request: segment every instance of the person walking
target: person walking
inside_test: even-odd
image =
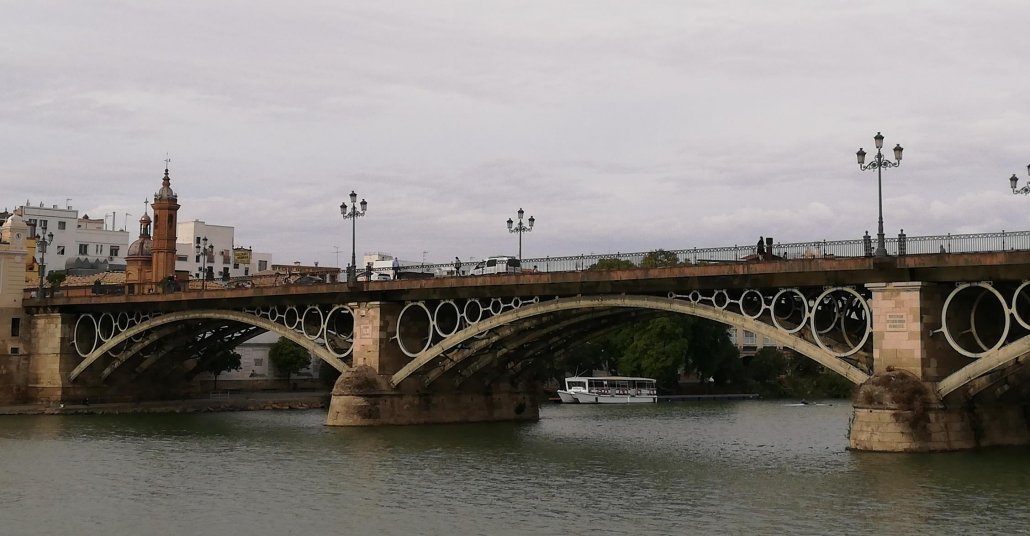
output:
[[[759,260],[764,260],[766,251],[765,248],[765,242],[764,237],[760,237],[757,242],[756,251],[756,255]]]

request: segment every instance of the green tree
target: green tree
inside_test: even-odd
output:
[[[663,316],[643,322],[621,333],[631,335],[631,342],[625,349],[618,362],[619,374],[656,378],[658,384],[667,389],[675,389],[678,384],[678,377],[686,356],[689,346],[688,332],[689,328],[682,318],[675,316]]]
[[[662,249],[658,249],[650,252],[645,255],[641,262],[641,267],[644,268],[667,267],[676,266],[680,264],[678,256],[673,252]]]
[[[277,342],[272,345],[269,352],[269,359],[279,373],[285,376],[288,385],[292,375],[310,366],[310,355],[308,351],[294,342],[284,337],[280,337]]]
[[[241,366],[241,355],[230,349],[222,349],[203,362],[202,369],[214,375],[214,389],[217,389],[217,377],[224,372],[240,370]]]
[[[66,279],[66,274],[61,271],[52,271],[46,274],[45,280],[49,283],[50,287],[50,293],[52,297],[59,287]]]
[[[752,380],[760,384],[768,384],[773,383],[786,373],[788,369],[788,362],[782,351],[773,347],[763,347],[755,354],[746,366],[748,377]]]
[[[724,324],[703,318],[689,317],[687,336],[689,344],[685,359],[684,368],[695,373],[697,377],[704,382],[711,379],[717,384],[743,381],[745,377],[738,350],[729,339],[727,328]]]
[[[588,268],[588,270],[619,270],[636,268],[636,265],[627,260],[615,258],[608,259],[601,259],[596,263]]]

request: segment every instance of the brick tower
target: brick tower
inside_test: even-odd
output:
[[[177,202],[177,196],[170,187],[169,171],[166,167],[162,183],[162,187],[154,196],[152,207],[154,215],[153,222],[152,247],[152,282],[158,283],[168,277],[175,275],[176,247],[177,213],[180,206]]]

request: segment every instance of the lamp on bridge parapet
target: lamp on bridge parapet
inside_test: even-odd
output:
[[[884,137],[879,131],[874,138],[875,145],[877,150],[875,157],[875,161],[867,165],[865,161],[866,152],[862,148],[856,153],[859,166],[862,171],[876,169],[878,173],[878,222],[877,245],[874,255],[877,257],[887,257],[883,225],[882,194],[882,168],[899,167],[903,149],[898,143],[894,149],[895,162],[885,159],[881,151]]]
[[[42,298],[43,296],[46,271],[45,256],[48,246],[52,243],[54,236],[52,232],[46,233],[46,222],[43,220],[41,231],[36,237],[36,242],[40,255],[38,288],[37,297]]]
[[[347,279],[350,284],[356,281],[356,218],[364,216],[367,210],[367,202],[363,198],[360,203],[360,210],[358,210],[357,195],[353,190],[349,195],[351,203],[349,210],[346,202],[342,202],[340,206],[340,211],[344,220],[351,219],[352,223],[352,256],[350,265],[348,269]]]
[[[1021,194],[1025,195],[1030,194],[1030,182],[1027,185],[1017,189],[1018,179],[1014,173],[1009,179],[1011,188],[1013,194]],[[1028,174],[1030,174],[1030,164],[1027,165]]]
[[[202,290],[206,290],[206,281],[208,278],[207,264],[209,255],[212,253],[214,248],[213,243],[209,244],[208,238],[206,236],[201,239],[200,243],[195,246],[196,255],[199,256],[202,263],[201,278],[202,276]]]
[[[518,257],[521,264],[522,258],[522,234],[525,233],[531,232],[535,223],[535,219],[532,215],[528,219],[528,226],[523,223],[524,210],[521,207],[517,212],[518,221],[516,225],[510,217],[507,221],[507,227],[510,233],[517,233],[519,236],[519,242]]]

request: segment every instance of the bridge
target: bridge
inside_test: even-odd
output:
[[[1030,444],[1026,405],[1030,399],[1030,232],[895,239],[888,258],[869,256],[868,240],[777,245],[763,258],[756,258],[753,246],[675,251],[681,266],[608,270],[584,269],[611,255],[534,259],[522,263],[536,271],[519,274],[124,294],[112,294],[66,287],[60,295],[23,300],[31,315],[33,387],[41,400],[138,398],[174,388],[196,363],[268,330],[296,342],[340,372],[326,422],[335,426],[538,419],[535,365],[616,326],[651,315],[685,314],[747,329],[811,359],[859,386],[850,433],[851,447],[866,450],[951,450],[981,446]]]

